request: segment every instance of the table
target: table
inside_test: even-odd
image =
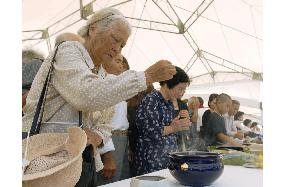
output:
[[[255,169],[247,168],[239,166],[233,166],[225,165],[223,174],[222,174],[218,180],[213,183],[210,187],[262,187],[263,185],[263,170],[261,169]],[[169,172],[168,169],[164,169],[159,171],[147,174],[148,175],[157,175],[165,177],[169,180],[170,186],[175,187],[183,187],[183,185],[179,184],[175,179]],[[130,179],[120,181],[101,186],[102,187],[130,187]]]

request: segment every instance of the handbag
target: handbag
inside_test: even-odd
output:
[[[44,110],[45,103],[49,85],[50,83],[52,72],[54,68],[54,64],[57,60],[55,59],[58,49],[59,45],[61,45],[64,41],[57,45],[49,68],[48,73],[43,86],[36,109],[33,119],[31,128],[27,135],[27,139],[29,137],[40,133],[40,127],[41,127]],[[94,155],[94,150],[92,145],[87,145],[89,146],[86,146],[82,154],[83,162],[83,166],[81,176],[79,180],[76,185],[77,186],[85,186],[85,183],[91,184],[95,186],[96,177],[95,172],[96,171],[95,166],[93,155]],[[51,167],[52,167],[59,164],[63,162],[61,158],[60,160],[60,157],[64,156],[64,152],[59,152],[54,155],[44,156],[44,160],[50,160],[54,161],[54,157],[58,159],[55,162]],[[83,128],[82,115],[82,111],[79,111],[79,127]],[[43,159],[42,157],[38,159]],[[87,172],[85,171],[87,168]],[[88,181],[85,180],[88,179]]]
[[[48,90],[49,85],[53,69],[54,69],[54,63],[56,62],[55,58],[58,50],[59,45],[61,45],[64,41],[60,43],[56,46],[56,47],[51,63],[43,88],[37,105],[35,114],[33,119],[32,124],[29,135],[30,136],[37,134],[39,134],[43,116],[44,111],[44,107]],[[79,126],[82,127],[82,111],[79,111]]]

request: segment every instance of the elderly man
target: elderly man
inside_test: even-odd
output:
[[[130,70],[116,77],[108,77],[104,79],[97,78],[98,69],[101,65],[112,61],[114,57],[121,53],[122,49],[125,45],[131,32],[131,27],[123,15],[118,10],[111,8],[105,8],[95,13],[79,31],[79,35],[83,37],[85,41],[83,45],[79,42],[75,41],[68,41],[63,43],[58,46],[56,56],[54,49],[49,55],[43,63],[32,84],[31,89],[27,98],[27,103],[24,109],[23,126],[23,131],[30,131],[31,126],[42,90],[51,65],[53,68],[50,81],[48,85],[48,91],[45,98],[44,112],[42,116],[42,122],[38,129],[40,133],[53,133],[51,132],[64,133],[70,127],[76,125],[82,120],[88,139],[88,144],[92,145],[87,150],[83,156],[83,163],[82,174],[80,179],[76,186],[96,186],[95,181],[96,174],[94,159],[86,159],[87,155],[93,157],[92,148],[104,144],[109,137],[105,135],[100,127],[92,129],[89,128],[92,122],[91,117],[92,112],[105,109],[129,98],[144,90],[153,83],[172,78],[176,72],[175,68],[169,61],[163,60],[159,61],[147,69],[143,72],[138,72]],[[52,66],[52,60],[55,54],[55,60]]]
[[[229,111],[229,106],[228,104],[231,99],[227,94],[221,93],[223,94],[218,95],[216,99],[216,107],[214,111],[210,114],[210,117],[208,123],[205,128],[205,132],[204,139],[205,140],[207,145],[209,146],[213,145],[217,145],[221,143],[223,143],[235,146],[240,146],[240,144],[239,144],[227,135],[225,124],[225,121],[222,115],[223,115]]]
[[[231,137],[240,139],[241,141],[244,137],[244,134],[240,131],[238,131],[235,123],[234,122],[234,117],[237,113],[239,111],[240,103],[239,101],[235,100],[230,100],[229,103],[229,109],[228,113],[224,114],[223,116],[225,120],[225,124],[227,133],[227,135]]]

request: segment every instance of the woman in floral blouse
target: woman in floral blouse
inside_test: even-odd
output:
[[[179,119],[179,116],[175,118],[175,110],[171,100],[175,100],[183,95],[189,83],[189,77],[181,68],[177,67],[176,68],[177,73],[169,80],[160,82],[161,87],[160,91],[154,90],[144,98],[138,107],[136,116],[137,134],[137,142],[134,160],[135,168],[137,169],[136,174],[140,175],[166,168],[168,165],[168,158],[167,153],[177,151],[176,132],[189,129],[191,123],[188,118],[183,119]]]

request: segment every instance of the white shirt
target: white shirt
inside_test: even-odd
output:
[[[244,125],[242,121],[234,121],[235,126],[239,128],[240,128],[243,133],[250,132],[251,132],[251,129],[248,127]]]
[[[200,128],[202,125],[202,117],[204,113],[208,108],[199,108],[198,111],[197,127],[197,131],[200,132]]]
[[[235,136],[237,132],[237,128],[234,122],[234,117],[233,115],[231,116],[228,115],[228,113],[224,114],[223,116],[225,120],[225,125],[228,137],[229,136]]]
[[[129,123],[127,117],[127,102],[123,101],[113,106],[115,107],[114,111],[115,110],[114,114],[111,120],[111,125],[113,130],[125,130],[129,128]],[[107,152],[114,151],[115,149],[112,139],[111,137],[110,139],[108,139],[103,147],[99,149],[98,150],[101,155],[106,153]],[[101,67],[98,74],[103,78],[105,78],[106,75],[102,68]],[[108,73],[107,77],[115,77],[115,75],[109,74]]]
[[[115,112],[113,117],[111,123],[113,127],[113,130],[127,130],[129,127],[129,123],[127,119],[127,102],[123,101],[115,105]]]
[[[113,130],[125,130],[129,128],[129,123],[127,119],[127,102],[123,101],[115,105],[115,112],[113,116],[111,121],[111,125],[113,128]],[[112,139],[111,137],[101,149],[99,149],[99,153],[102,155],[103,154],[110,151],[114,151],[115,149]]]

